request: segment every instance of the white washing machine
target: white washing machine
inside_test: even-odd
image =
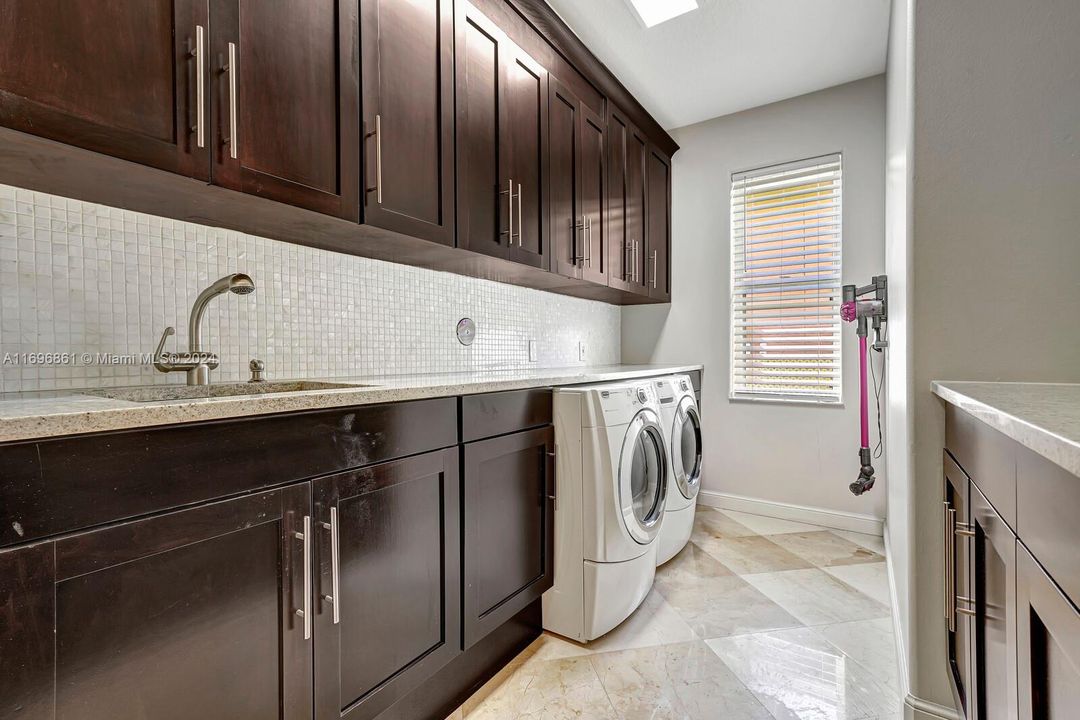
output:
[[[661,407],[661,415],[668,452],[668,486],[665,516],[659,535],[657,553],[657,565],[663,564],[679,553],[689,540],[692,532],[701,477],[702,443],[700,416],[693,387],[688,376],[678,375],[657,379],[654,384]]]
[[[546,629],[582,643],[602,636],[622,622],[640,605],[652,586],[656,564],[657,539],[664,517],[665,500],[668,491],[665,441],[655,388],[650,380],[556,389],[554,396],[556,448],[556,488],[554,586],[543,595],[543,624]]]

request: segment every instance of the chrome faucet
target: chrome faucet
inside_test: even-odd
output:
[[[189,319],[189,351],[185,353],[165,353],[164,348],[167,338],[176,333],[172,326],[165,328],[156,350],[154,368],[163,373],[183,371],[187,373],[187,384],[195,386],[209,384],[209,372],[219,366],[219,359],[215,353],[203,351],[201,343],[201,322],[206,306],[213,298],[226,292],[231,292],[238,295],[246,295],[255,291],[255,284],[247,274],[237,273],[222,278],[201,292],[195,301]]]

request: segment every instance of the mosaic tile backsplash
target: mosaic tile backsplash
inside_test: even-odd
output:
[[[188,313],[197,294],[216,279],[236,271],[251,275],[258,289],[248,296],[225,294],[211,301],[203,322],[203,348],[218,353],[222,365],[211,374],[214,382],[247,380],[249,359],[264,360],[269,379],[355,377],[461,372],[619,363],[620,356],[620,315],[616,306],[444,273],[392,264],[0,185],[0,370],[0,392],[186,382],[183,373],[164,374],[124,356],[152,353],[166,325],[177,328],[166,349],[186,351]],[[465,316],[477,322],[477,340],[468,348],[456,341],[455,326]],[[529,361],[529,340],[536,341],[536,362]],[[70,353],[72,357],[46,358],[41,353]],[[585,360],[578,359],[580,343],[585,345]]]

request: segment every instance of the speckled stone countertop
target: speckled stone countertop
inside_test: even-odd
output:
[[[252,395],[238,395],[146,402],[112,399],[87,394],[81,390],[29,393],[0,394],[0,442],[43,438],[142,427],[318,409],[553,386],[614,381],[702,370],[702,365],[612,365],[604,366],[525,370],[518,369],[459,374],[401,376],[382,378],[313,378],[309,380],[355,385],[350,387]]]
[[[931,385],[935,394],[1041,455],[1075,475],[1080,476],[1080,384],[1058,384],[936,381]]]

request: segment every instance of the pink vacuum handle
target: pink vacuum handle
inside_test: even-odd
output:
[[[869,448],[869,419],[868,396],[867,359],[867,336],[859,336],[860,363],[860,402],[861,448]]]

